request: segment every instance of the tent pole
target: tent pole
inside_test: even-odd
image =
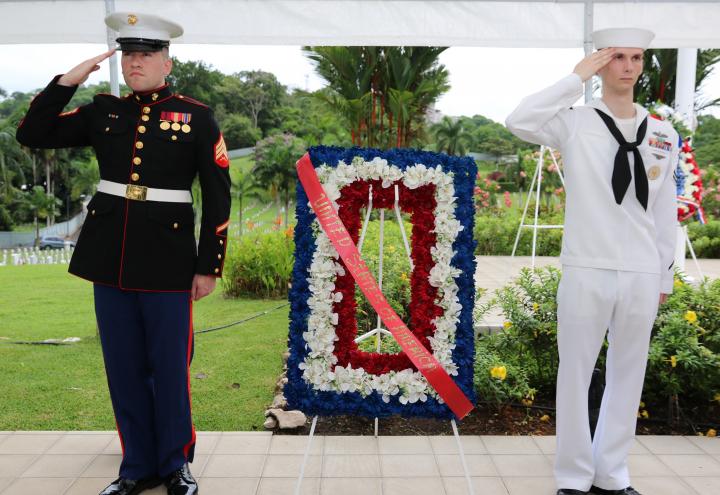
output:
[[[118,58],[115,54],[109,58],[110,86],[110,90],[112,95],[119,97],[120,93],[119,89],[118,66]],[[108,27],[106,28],[107,38],[108,49],[112,49],[118,45],[115,41],[116,33]],[[115,4],[114,0],[105,0],[105,5],[106,15],[108,15],[115,12]]]
[[[677,67],[676,73],[677,77],[675,101],[676,109],[689,129],[694,132],[697,126],[694,109],[694,102],[696,78],[697,56],[698,50],[694,48],[678,48]]]
[[[594,4],[593,0],[585,0],[584,5],[584,34],[583,43],[585,56],[589,56],[593,51],[593,47],[592,36],[594,20]],[[585,82],[585,103],[589,102],[593,97],[593,76]]]

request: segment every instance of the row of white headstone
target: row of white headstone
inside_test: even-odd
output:
[[[36,247],[26,248],[28,247],[19,247],[21,248],[9,249],[0,251],[0,266],[15,265],[59,264],[65,264],[69,263],[73,250],[70,246],[62,249],[42,250]]]

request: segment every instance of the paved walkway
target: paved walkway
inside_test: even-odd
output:
[[[467,495],[467,487],[453,436],[380,436],[321,436],[314,439],[302,493],[307,495]],[[116,476],[120,460],[120,446],[115,432],[0,432],[0,495],[95,495]],[[264,432],[207,432],[198,434],[196,457],[191,469],[199,481],[202,495],[292,495],[307,441],[307,436],[274,435]],[[720,439],[700,437],[640,436],[633,446],[629,462],[634,486],[645,495],[717,495],[720,491]],[[476,495],[553,495],[555,491],[552,470],[555,437],[462,436],[462,440]],[[148,495],[165,495],[164,488],[143,492]]]

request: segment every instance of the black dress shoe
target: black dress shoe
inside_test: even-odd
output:
[[[168,495],[196,495],[199,493],[197,483],[190,471],[188,463],[186,463],[179,469],[170,474],[164,481]]]
[[[559,489],[556,494],[557,495],[586,495],[589,493],[588,492],[580,490],[572,489]]]
[[[139,494],[145,490],[154,488],[162,483],[162,480],[158,478],[150,478],[138,480],[134,480],[120,477],[114,481],[99,494],[102,495],[135,495]]]
[[[615,490],[608,490],[596,487],[592,485],[590,493],[597,495],[640,495],[640,493],[633,488],[634,487],[629,486],[623,489]]]

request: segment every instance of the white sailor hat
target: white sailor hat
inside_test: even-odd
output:
[[[183,28],[176,23],[151,14],[124,12],[117,12],[106,16],[105,21],[106,25],[120,34],[116,40],[120,45],[119,50],[124,51],[158,51],[169,46],[170,39],[183,35]]]
[[[645,29],[635,28],[609,28],[595,31],[592,34],[593,41],[596,49],[612,47],[627,48],[636,48],[647,49],[650,43],[656,35],[653,32]]]

